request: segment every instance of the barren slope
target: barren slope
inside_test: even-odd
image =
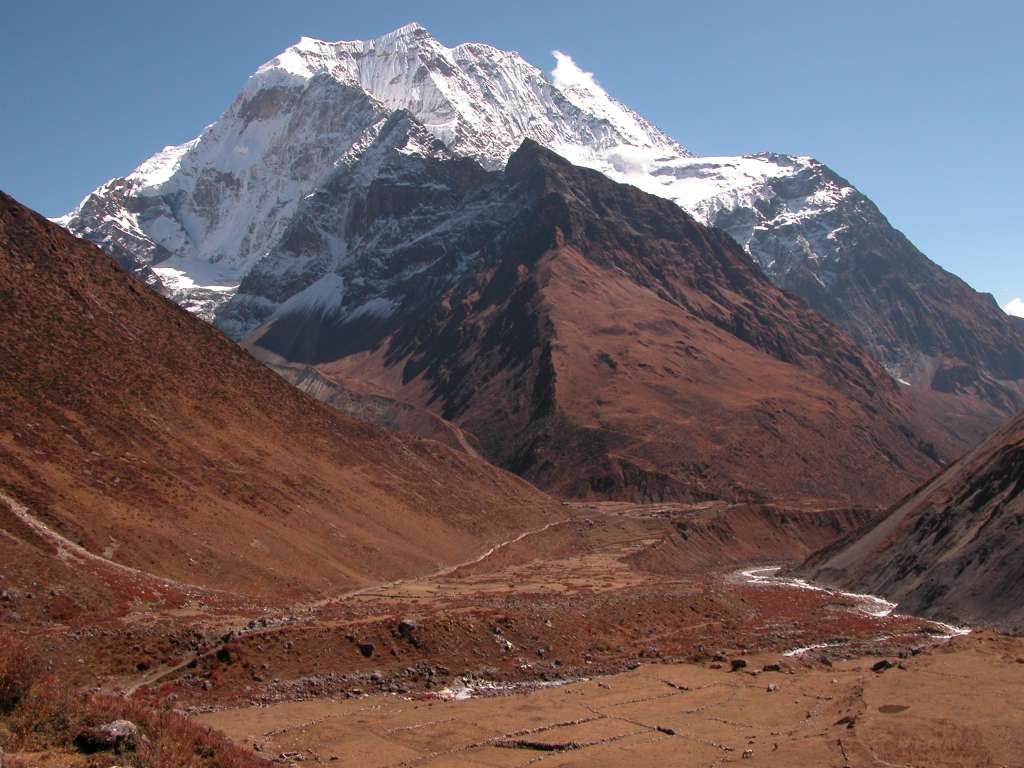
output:
[[[141,285],[97,249],[2,195],[0,210],[0,490],[50,527],[56,536],[35,532],[0,499],[0,552],[9,586],[50,578],[78,590],[74,570],[49,558],[60,535],[116,562],[194,585],[271,596],[333,591],[374,580],[430,571],[445,563],[460,561],[517,532],[566,516],[560,506],[524,482],[471,457],[430,442],[390,433],[344,416],[299,392],[212,328]],[[53,570],[47,577],[38,567],[45,560]]]
[[[889,515],[875,526],[816,554],[801,568],[814,579],[879,594],[899,602],[900,610],[967,622],[993,624],[1007,631],[1024,632],[1024,498],[1024,413],[986,439],[981,445],[895,506]]]

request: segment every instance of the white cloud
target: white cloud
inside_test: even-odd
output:
[[[1024,300],[1018,297],[1013,299],[1003,307],[1004,311],[1008,314],[1018,317],[1024,318]]]
[[[580,86],[591,91],[600,91],[601,87],[597,83],[593,73],[582,70],[568,54],[556,50],[551,52],[556,60],[556,67],[551,71],[552,81],[556,88],[563,91],[570,88]]]

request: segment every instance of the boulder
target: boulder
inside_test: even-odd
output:
[[[125,720],[116,720],[105,724],[91,728],[85,728],[77,734],[74,741],[76,746],[81,752],[90,753],[102,751],[114,751],[119,753],[135,750],[140,738],[139,728],[132,722]]]
[[[409,618],[405,618],[398,623],[398,634],[402,637],[407,638],[411,638],[418,625],[414,619]]]

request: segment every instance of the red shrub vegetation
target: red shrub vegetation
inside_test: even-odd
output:
[[[167,708],[155,708],[141,701],[117,696],[75,692],[46,671],[44,662],[25,645],[0,638],[0,727],[0,747],[10,751],[36,751],[54,748],[71,748],[78,732],[117,720],[129,720],[138,727],[141,737],[133,756],[124,762],[138,768],[261,768],[267,764],[251,752],[234,744],[222,734],[202,726]],[[17,758],[9,759],[8,764],[17,765]]]

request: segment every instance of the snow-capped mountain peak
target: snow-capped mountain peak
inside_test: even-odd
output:
[[[517,53],[476,42],[447,47],[415,22],[373,39],[330,42],[306,36],[258,68],[220,119],[183,145],[166,147],[126,176],[105,183],[58,223],[102,246],[112,257],[201,316],[213,320],[245,281],[258,272],[260,297],[277,304],[305,288],[348,250],[345,231],[331,231],[324,258],[313,258],[306,246],[295,249],[293,221],[315,207],[306,203],[346,173],[372,175],[398,157],[438,159],[438,141],[451,161],[471,159],[487,170],[498,171],[527,138],[573,162],[673,201],[700,221],[727,230],[777,284],[797,294],[847,330],[897,376],[915,382],[930,378],[944,355],[977,364],[981,358],[951,341],[965,336],[955,322],[965,311],[937,312],[954,294],[995,329],[983,355],[1000,379],[1017,379],[1017,357],[998,354],[1011,331],[1003,314],[981,304],[963,283],[953,284],[888,223],[872,202],[823,164],[811,158],[767,153],[740,157],[697,157],[610,94],[567,54],[557,50],[550,77]],[[925,302],[916,290],[904,293],[915,306],[883,307],[886,295],[860,274],[879,254],[900,269],[933,270],[933,295]],[[300,252],[317,268],[301,274],[290,268],[287,276],[256,268],[275,252]],[[382,128],[397,111],[409,116],[405,139],[394,143],[378,141]],[[413,186],[405,194],[430,199],[438,190]],[[903,315],[936,323],[918,331]],[[388,161],[378,164],[362,157],[372,150]],[[246,320],[234,322],[232,333],[247,331]],[[368,190],[372,178],[357,180]]]
[[[344,84],[359,87],[391,109],[406,109],[439,138],[461,154],[474,157],[487,168],[500,168],[524,138],[532,138],[557,149],[590,150],[589,165],[604,166],[599,154],[621,147],[652,150],[673,156],[689,156],[679,144],[606,93],[593,78],[575,67],[570,58],[561,52],[554,83],[518,54],[480,43],[465,43],[449,49],[415,22],[372,40],[328,42],[306,37],[258,69],[245,88],[251,95],[265,88],[307,81],[320,72]],[[557,81],[568,82],[568,72],[573,71],[572,89],[562,90]]]
[[[403,110],[455,154],[473,158],[486,169],[500,169],[525,138],[532,138],[579,163],[621,177],[641,171],[660,158],[683,159],[690,156],[681,146],[600,89],[595,80],[578,77],[567,95],[518,54],[475,42],[447,48],[419,24],[412,23],[371,40],[330,42],[306,36],[258,68],[220,119],[188,143],[166,147],[123,178],[106,183],[58,222],[102,246],[116,259],[209,320],[283,233],[300,200],[312,193],[335,168],[372,143],[375,131],[393,110]],[[402,152],[425,151],[426,143],[415,136]],[[560,71],[564,77],[569,59],[564,56]]]

